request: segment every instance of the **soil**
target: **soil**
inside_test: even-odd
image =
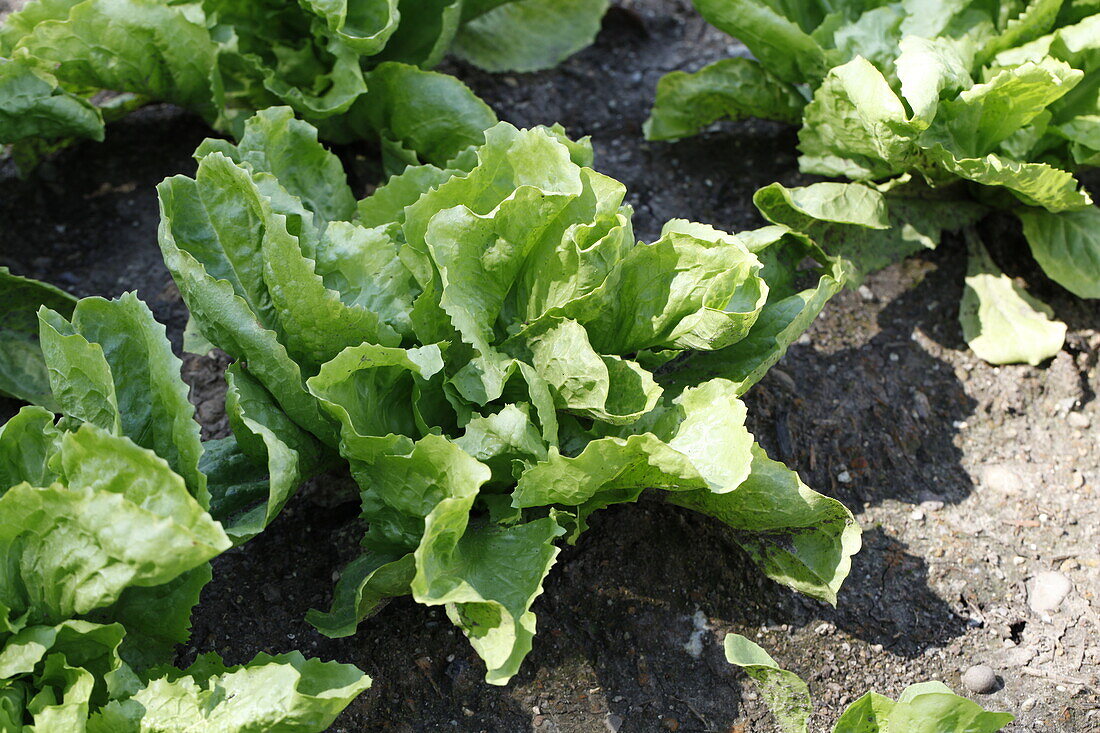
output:
[[[750,682],[723,659],[720,641],[731,630],[751,637],[809,682],[817,706],[813,730],[828,730],[845,705],[870,688],[895,697],[908,683],[938,678],[963,695],[960,672],[982,662],[997,671],[999,690],[973,699],[1019,717],[1006,731],[1094,732],[1100,729],[1100,533],[1100,408],[1097,401],[1100,306],[1075,299],[1037,273],[1011,221],[991,221],[985,232],[996,257],[1070,324],[1066,348],[1042,367],[986,365],[966,350],[956,318],[965,262],[957,242],[874,274],[861,289],[838,295],[806,336],[748,397],[752,429],[770,453],[799,471],[807,484],[848,504],[865,529],[864,544],[835,610],[764,580],[718,522],[650,499],[600,512],[577,545],[563,552],[535,606],[540,630],[522,672],[505,688],[484,685],[482,663],[441,611],[395,599],[349,639],[327,640],[303,622],[306,609],[327,606],[335,572],[354,554],[359,531],[354,506],[321,501],[335,475],[300,493],[267,533],[214,561],[215,575],[195,613],[193,640],[180,654],[181,664],[210,649],[236,664],[261,651],[291,651],[358,664],[375,682],[340,718],[334,731],[766,731],[774,725]],[[675,144],[646,143],[640,134],[658,77],[674,68],[691,70],[744,48],[702,23],[685,0],[616,2],[595,45],[551,72],[495,77],[449,64],[506,119],[522,126],[560,121],[574,135],[592,135],[599,168],[628,184],[640,237],[652,238],[666,218],[684,217],[735,231],[760,225],[750,194],[770,181],[799,184],[793,128],[757,122],[721,125],[702,136]],[[186,311],[156,249],[155,182],[195,170],[189,154],[209,130],[193,115],[157,105],[109,126],[106,142],[81,144],[60,153],[25,180],[0,166],[0,263],[84,295],[114,296],[132,288],[148,301],[179,349]],[[208,437],[225,431],[219,400],[225,359],[186,356],[184,369]],[[1065,573],[1075,590],[1049,615],[1028,608],[1028,584],[1041,571]],[[363,146],[338,151],[365,182],[377,171],[377,156]],[[703,643],[696,657],[687,644],[696,631]],[[0,419],[17,407],[0,401]]]

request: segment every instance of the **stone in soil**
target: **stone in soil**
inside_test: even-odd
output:
[[[1062,573],[1051,571],[1038,573],[1028,584],[1028,604],[1031,609],[1040,613],[1049,613],[1055,611],[1061,604],[1073,588],[1071,581]]]
[[[971,667],[964,672],[962,676],[962,683],[969,690],[977,694],[990,694],[998,689],[999,683],[996,673],[992,668],[984,664],[980,664]]]

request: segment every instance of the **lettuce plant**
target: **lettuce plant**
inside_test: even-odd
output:
[[[987,711],[969,699],[956,695],[942,682],[926,682],[907,686],[896,701],[874,692],[868,692],[850,705],[836,722],[832,733],[996,733],[1014,720],[1012,714]],[[792,672],[780,668],[765,650],[745,637],[731,633],[726,636],[724,643],[727,660],[743,669],[759,688],[782,733],[808,733],[813,706],[807,684]]]
[[[33,0],[24,9],[9,16],[0,32],[0,142],[66,138],[103,139],[105,121],[148,101],[166,101],[191,109],[220,131],[236,134],[253,111],[275,104],[288,104],[332,139],[381,138],[388,154],[404,159],[418,155],[431,162],[444,162],[460,149],[480,139],[481,131],[496,121],[488,107],[452,76],[426,72],[448,52],[490,70],[531,70],[551,66],[592,42],[609,0],[302,0],[293,3],[276,0]]]
[[[767,219],[803,230],[847,261],[851,281],[908,254],[937,245],[943,231],[964,228],[996,209],[1018,216],[1036,262],[1050,278],[1081,298],[1100,298],[1100,213],[1073,173],[1100,160],[1100,6],[1090,1],[917,2],[784,3],[767,0],[695,0],[706,20],[741,40],[756,58],[728,58],[692,74],[675,72],[661,80],[646,131],[651,140],[689,136],[717,119],[755,116],[800,124],[800,166],[804,172],[853,180],[853,184],[822,183],[792,190],[775,183],[757,193],[756,201]],[[1047,307],[1030,296],[999,270],[972,228],[967,236],[970,259],[960,316],[966,339],[978,355],[992,362],[1039,362],[1060,350],[1066,330]]]
[[[338,161],[317,142],[315,129],[277,107],[252,117],[238,145],[210,139],[197,150],[197,175],[172,177],[160,185],[162,252],[193,317],[191,346],[217,345],[237,360],[229,369],[231,403],[247,392],[254,414],[281,415],[283,442],[342,456],[361,490],[361,516],[367,527],[360,555],[342,572],[330,612],[313,611],[309,620],[326,635],[346,636],[386,598],[408,594],[424,605],[441,605],[486,662],[488,682],[505,684],[531,647],[536,625],[531,607],[564,541],[574,541],[594,510],[637,499],[646,488],[659,490],[668,502],[700,511],[728,524],[743,547],[772,579],[832,603],[860,541],[859,529],[844,506],[807,488],[794,472],[769,459],[746,428],[742,395],[782,354],[838,287],[833,266],[811,241],[777,226],[733,236],[689,221],[671,220],[656,243],[635,241],[623,185],[593,170],[590,145],[568,140],[558,128],[519,130],[503,122],[487,131],[485,143],[440,166],[411,166],[363,200],[355,201]],[[825,264],[805,290],[795,287],[795,267],[809,255]],[[668,362],[687,349],[704,351],[716,361]],[[703,379],[720,366],[724,378]]]
[[[0,428],[0,731],[123,733],[168,730],[324,730],[370,680],[354,667],[305,659],[300,654],[260,655],[247,665],[228,668],[212,653],[185,670],[170,668],[176,645],[188,639],[191,611],[211,573],[209,560],[232,546],[232,539],[210,513],[211,483],[199,467],[202,446],[177,359],[148,309],[131,294],[114,301],[90,298],[69,307],[69,318],[44,306],[39,313],[41,356],[62,419],[39,406],[27,406]]]

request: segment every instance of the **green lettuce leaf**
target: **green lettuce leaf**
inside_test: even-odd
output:
[[[179,376],[182,364],[172,351],[163,326],[155,321],[149,308],[130,292],[117,299],[85,298],[78,303],[69,321],[54,311],[42,310],[40,334],[52,382],[63,413],[126,436],[165,459],[175,472],[183,477],[192,493],[204,507],[210,505],[205,477],[198,469],[201,453],[200,428],[194,417],[194,408],[188,398],[188,389]]]
[[[758,645],[741,635],[729,632],[724,639],[724,648],[727,661],[740,667],[756,683],[768,707],[776,719],[779,727],[784,733],[808,733],[808,723],[812,713],[812,704],[808,687],[804,681],[793,673],[779,667],[768,653]]]
[[[1036,260],[1049,277],[1079,297],[1088,298],[1100,298],[1100,209],[1093,206],[1085,209],[1054,214],[1040,208],[1021,208],[1016,212],[1022,223],[1025,237]]]
[[[49,465],[49,460],[58,450],[62,432],[54,425],[55,415],[40,407],[28,406],[23,408],[5,424],[0,427],[0,495],[11,487],[25,482],[37,486],[51,485],[57,475]]]
[[[11,274],[8,268],[0,266],[0,393],[54,410],[59,407],[51,392],[49,379],[39,340],[38,309],[44,306],[67,316],[71,314],[76,302],[76,298],[48,284]]]
[[[79,137],[102,140],[104,136],[104,125],[101,113],[88,101],[62,88],[57,78],[40,64],[26,59],[14,60],[0,57],[0,141],[14,143],[30,138],[42,137],[59,138]]]
[[[708,22],[741,41],[764,66],[781,79],[792,84],[818,80],[824,77],[830,65],[831,55],[808,33],[808,29],[798,21],[806,18],[790,19],[773,3],[762,0],[694,0],[696,7]]]
[[[713,63],[694,73],[673,72],[660,79],[653,109],[644,126],[645,137],[650,140],[670,140],[695,135],[712,123],[722,119],[739,120],[753,117],[795,123],[801,119],[805,100],[796,88],[773,75],[767,68],[750,59],[732,58]]]
[[[802,127],[799,132],[800,168],[805,172],[863,180],[876,179],[897,175],[920,163],[919,153],[913,141],[918,129],[910,120],[904,105],[881,72],[863,57],[857,57],[851,61],[831,69],[805,109]]]
[[[212,515],[222,523],[228,535],[238,544],[254,537],[271,523],[300,485],[330,463],[328,451],[310,434],[291,421],[279,407],[271,394],[237,362],[227,369],[226,411],[234,436],[228,453],[220,452],[210,468],[219,479],[211,509]]]
[[[973,351],[984,360],[996,364],[1025,362],[1036,365],[1055,355],[1063,346],[1067,328],[1065,324],[1053,319],[1053,309],[1027,293],[997,267],[981,242],[974,235],[969,237],[969,253],[967,273],[959,314],[964,338]]]
[[[41,488],[22,483],[7,490],[0,499],[0,552],[8,558],[7,569],[0,579],[0,601],[13,613],[27,612],[33,621],[53,623],[115,603],[126,587],[161,585],[200,565],[230,546],[224,532],[189,494],[182,479],[160,458],[123,437],[115,437],[89,423],[62,438],[58,455],[59,482]]]
[[[559,127],[520,130],[503,122],[485,131],[484,142],[440,163],[407,167],[338,221],[318,214],[329,173],[295,172],[282,164],[295,148],[326,169],[331,163],[305,128],[287,134],[288,113],[271,110],[250,126],[249,151],[217,142],[203,143],[195,179],[177,177],[162,185],[162,247],[199,332],[240,361],[230,369],[229,417],[236,438],[210,447],[215,514],[229,522],[239,509],[271,510],[292,483],[294,455],[309,456],[303,432],[344,457],[359,488],[364,533],[359,556],[343,571],[328,611],[312,611],[308,619],[325,634],[344,637],[392,596],[411,594],[418,603],[444,606],[487,665],[486,680],[501,685],[516,673],[536,630],[531,607],[566,535],[574,540],[593,511],[658,487],[731,525],[740,541],[771,576],[817,598],[834,601],[860,533],[846,510],[782,473],[754,445],[738,395],[774,362],[835,291],[836,267],[808,238],[781,227],[734,236],[703,225],[673,219],[653,244],[635,241],[623,185],[594,171],[588,141],[571,142]],[[744,343],[742,382],[687,380],[666,393],[651,370],[688,350],[720,352]],[[794,282],[806,253],[826,264],[816,287],[801,291]],[[355,328],[346,317],[361,312],[390,330]],[[267,457],[271,490],[264,494],[255,468]],[[344,177],[332,175],[334,190],[345,191]]]
[[[201,591],[212,578],[212,570],[208,563],[187,572],[164,584],[147,587],[131,586],[122,591],[117,602],[92,612],[87,617],[93,621],[121,624],[127,631],[119,650],[120,657],[133,668],[140,670],[174,661],[177,646],[190,640],[191,612],[198,603]]]
[[[412,596],[424,605],[445,605],[449,617],[467,636],[474,648],[487,664],[486,683],[504,685],[517,672],[523,659],[530,650],[536,629],[536,618],[530,607],[543,590],[542,584],[560,551],[552,541],[566,532],[552,516],[519,525],[466,528],[467,515],[461,501],[444,500],[426,517],[424,537],[416,552],[417,572],[411,583]]]
[[[361,55],[372,56],[380,52],[397,29],[400,17],[397,0],[306,0],[305,6],[325,20],[328,27],[342,42]]]
[[[600,22],[609,5],[609,0],[513,0],[512,2],[492,3],[498,6],[472,17],[462,24],[455,39],[453,53],[458,57],[488,71],[500,72],[505,71],[528,72],[552,67],[593,42],[600,28]]]
[[[914,190],[912,196],[904,186],[884,191],[865,184],[825,182],[789,189],[776,182],[754,193],[754,202],[766,219],[808,235],[844,266],[848,285],[856,286],[867,275],[922,250],[937,247],[944,231],[960,228],[974,222],[985,213],[985,208],[974,203],[929,196],[929,191]]]
[[[996,733],[1015,719],[1011,714],[986,711],[975,702],[956,695],[942,682],[924,682],[911,685],[903,690],[897,701],[870,691],[849,706],[836,722],[832,733]],[[782,733],[807,733],[812,712],[812,704],[807,684],[793,673],[779,667],[765,650],[744,637],[730,632],[724,642],[727,661],[742,668],[759,688]]]
[[[328,728],[343,709],[359,694],[370,687],[371,680],[353,666],[305,659],[299,652],[277,655],[261,653],[245,665],[226,667],[215,654],[202,656],[189,668],[152,679],[127,699],[113,701],[93,714],[88,723],[88,733],[165,733],[181,730],[214,730],[236,733],[259,730],[276,730],[300,733],[318,733]]]
[[[218,104],[212,76],[216,61],[216,47],[205,27],[204,19],[196,6],[184,7],[146,0],[97,0],[71,5],[66,16],[48,19],[38,23],[14,45],[13,54],[25,53],[52,65],[55,74],[65,85],[85,89],[110,89],[166,101],[190,108],[211,120]]]

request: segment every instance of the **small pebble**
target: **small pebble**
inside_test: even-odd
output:
[[[1021,704],[1020,708],[1022,712],[1028,712],[1035,708],[1037,701],[1035,698],[1028,698]]]
[[[912,520],[919,522],[924,521],[925,517],[924,512],[920,509],[914,509],[909,515]]]
[[[874,300],[875,296],[873,292],[869,287],[865,285],[861,285],[858,289],[858,293],[862,299],[866,302],[870,302]]]
[[[1058,608],[1073,588],[1072,582],[1063,574],[1055,571],[1047,571],[1036,574],[1028,584],[1027,588],[1028,596],[1028,604],[1031,609],[1040,613],[1050,613]]]
[[[943,509],[945,505],[942,500],[927,500],[920,503],[920,508],[928,512],[936,512]]]
[[[851,482],[851,474],[847,471],[841,471],[837,476],[837,481],[847,484]]]
[[[979,694],[988,694],[994,692],[998,686],[998,681],[997,676],[993,669],[987,665],[981,664],[970,667],[962,674],[962,682],[965,687],[972,692]]]
[[[919,418],[927,420],[932,414],[930,402],[928,398],[923,392],[915,391],[913,400],[914,404],[914,408]]]
[[[980,479],[983,486],[990,489],[1010,494],[1019,493],[1024,488],[1023,483],[1017,471],[1005,464],[991,464],[983,466],[980,472]]]
[[[1071,427],[1079,429],[1087,429],[1090,425],[1090,419],[1088,415],[1080,412],[1070,412],[1067,417],[1067,422]]]
[[[618,715],[610,712],[604,719],[604,724],[607,730],[611,733],[618,733],[623,723],[623,718]]]

